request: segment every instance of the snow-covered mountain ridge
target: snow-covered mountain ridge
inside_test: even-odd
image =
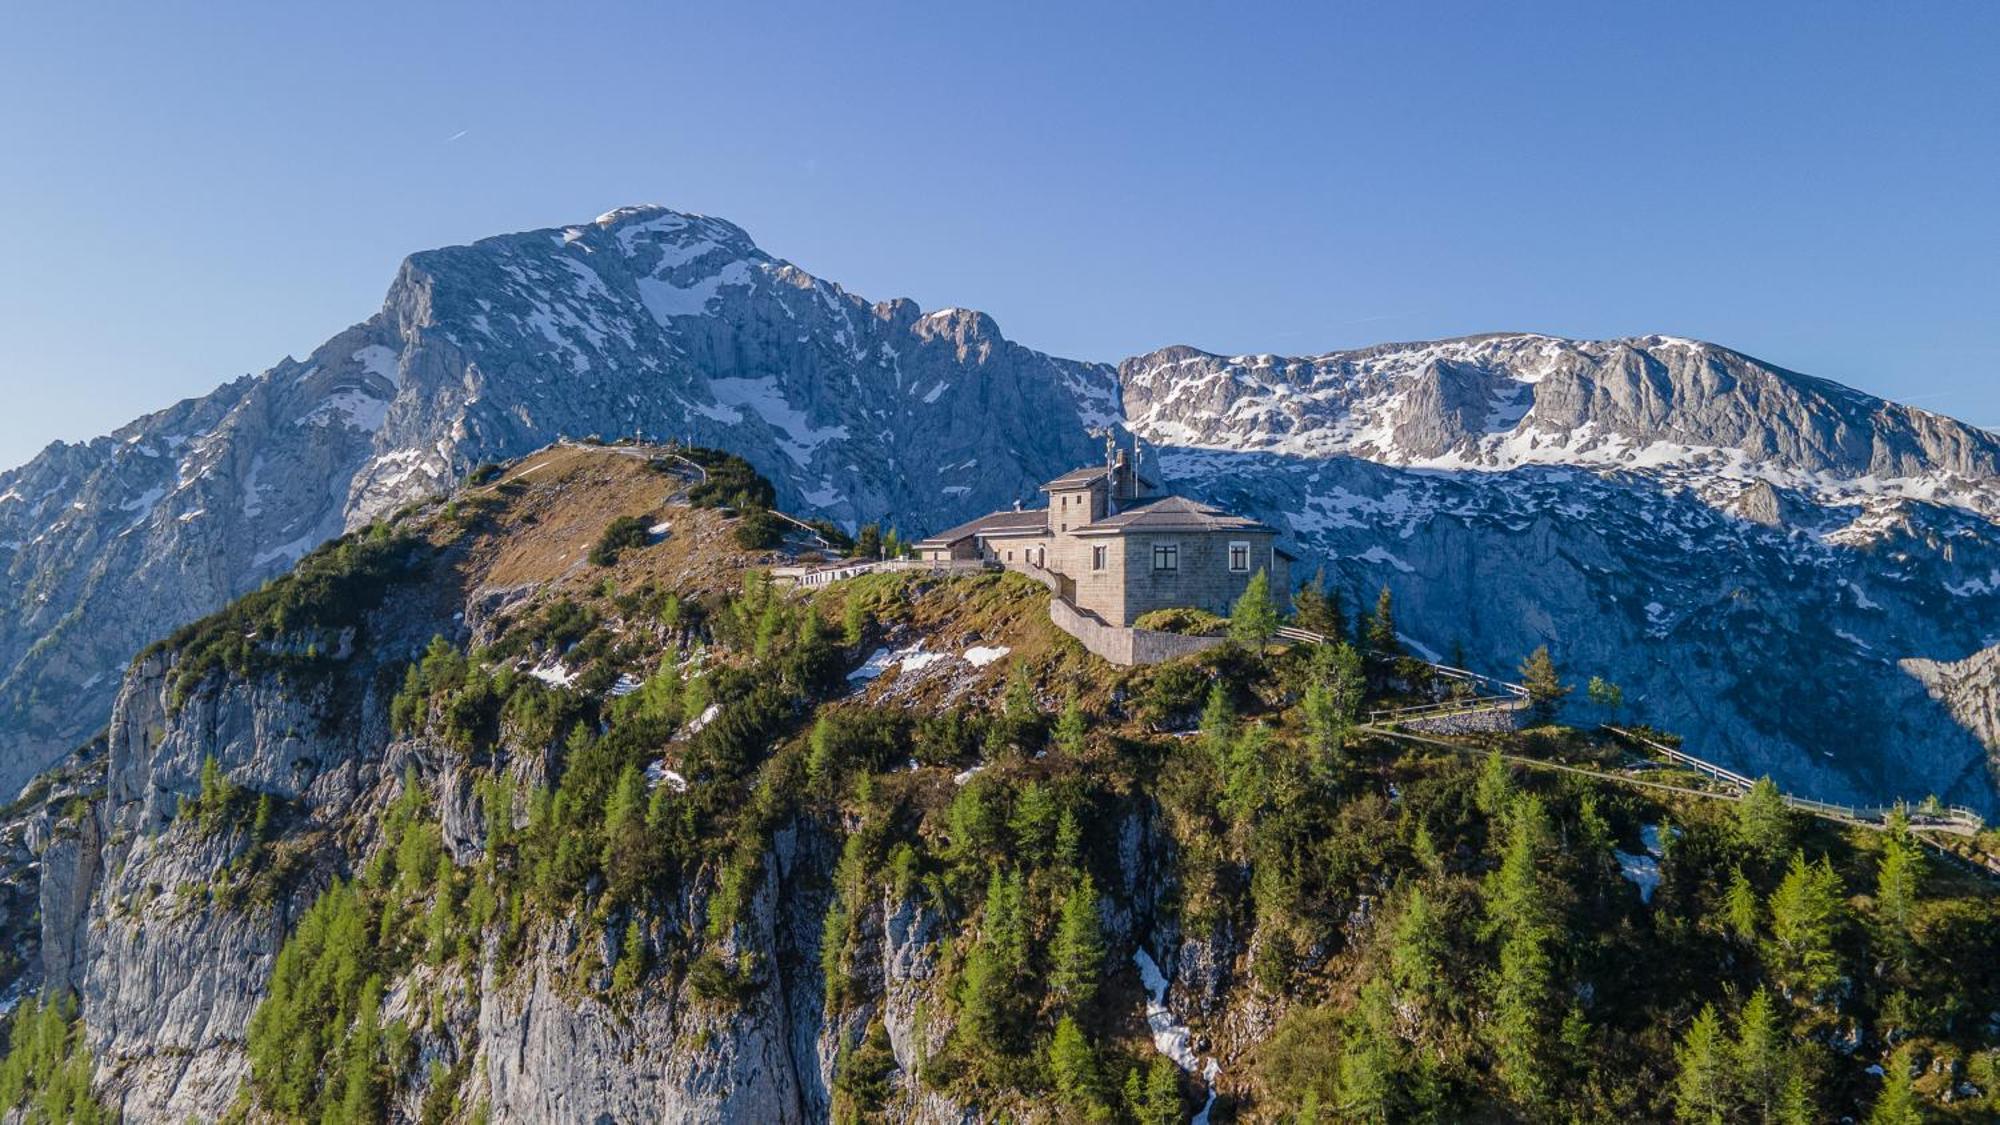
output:
[[[1662,336],[1594,343],[1520,334],[1394,345],[1308,357],[1218,356],[1177,346],[1111,366],[1058,359],[1008,341],[982,312],[864,299],[761,250],[741,228],[720,219],[642,206],[591,221],[418,253],[403,263],[380,312],[314,351],[81,444],[58,444],[0,479],[0,782],[16,783],[103,724],[120,668],[143,645],[283,569],[316,542],[459,480],[481,462],[528,452],[564,435],[678,437],[740,451],[776,483],[788,508],[925,532],[1035,495],[1038,482],[1102,455],[1093,427],[1128,425],[1172,487],[1272,521],[1354,601],[1394,587],[1408,634],[1497,672],[1546,639],[1576,673],[1620,680],[1649,720],[1684,729],[1711,755],[1827,795],[1934,792],[1986,804],[1993,798],[1980,744],[1896,662],[1960,659],[2000,638],[1999,437],[1706,344]]]
[[[1695,489],[1717,503],[1739,500],[1759,484],[1804,493],[1827,505],[1860,504],[1874,512],[1909,499],[1953,506],[1989,518],[2000,515],[2000,436],[1930,413],[1770,366],[1717,345],[1663,335],[1593,343],[1532,334],[1498,334],[1291,358],[1269,355],[1222,357],[1176,347],[1125,362],[1120,369],[1134,430],[1161,444],[1314,457],[1353,456],[1403,468],[1487,472],[1552,465],[1647,474]]]

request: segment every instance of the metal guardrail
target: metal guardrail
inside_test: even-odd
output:
[[[1962,805],[1931,809],[1921,805],[1857,806],[1827,802],[1789,794],[1781,794],[1782,801],[1789,807],[1824,817],[1879,825],[1900,807],[1914,827],[1937,827],[1967,829],[1976,832],[1984,827],[1984,816]],[[1606,724],[1602,728],[1654,751],[1671,762],[1724,782],[1741,792],[1747,792],[1756,783],[1746,776],[1629,730]]]
[[[773,577],[787,580],[798,586],[814,588],[866,574],[890,572],[914,572],[941,575],[980,573],[999,568],[979,560],[951,560],[935,561],[908,559],[865,560],[837,563],[815,569],[795,568],[773,568]]]
[[[1502,709],[1517,710],[1528,705],[1524,698],[1509,694],[1452,699],[1400,708],[1374,709],[1368,713],[1370,722],[1409,720],[1456,714],[1469,714]]]

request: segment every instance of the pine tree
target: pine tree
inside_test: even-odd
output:
[[[824,989],[824,1009],[829,1016],[839,1009],[847,995],[850,982],[847,966],[846,948],[850,929],[850,916],[843,895],[837,892],[832,897],[823,920],[819,948],[819,957]]]
[[[1248,581],[1244,591],[1231,608],[1229,634],[1233,640],[1259,650],[1271,640],[1281,623],[1278,607],[1271,593],[1267,573],[1260,568]]]
[[[431,965],[441,964],[453,951],[452,934],[459,920],[455,881],[456,868],[448,855],[440,855],[436,862],[432,883],[434,895],[426,923],[426,958]]]
[[[1776,1122],[1791,1068],[1785,1033],[1778,1013],[1767,991],[1758,986],[1738,1014],[1732,1060],[1742,1102],[1746,1105],[1751,1119],[1760,1122]]]
[[[1596,795],[1590,791],[1579,795],[1577,815],[1580,836],[1579,853],[1588,863],[1601,863],[1611,852],[1615,845],[1615,838],[1610,825],[1600,809]]]
[[[1031,780],[1020,789],[1009,817],[1009,828],[1013,837],[1016,857],[1034,867],[1042,866],[1050,856],[1061,811],[1052,786]]]
[[[1329,687],[1338,716],[1350,724],[1358,718],[1366,688],[1365,664],[1362,652],[1343,642],[1319,647],[1314,654],[1316,671]]]
[[[1063,753],[1072,757],[1080,756],[1086,747],[1087,723],[1076,692],[1072,689],[1067,696],[1063,710],[1057,722],[1054,733],[1055,744]]]
[[[644,931],[637,917],[628,921],[622,940],[618,959],[614,967],[611,986],[614,993],[625,994],[635,989],[646,968],[647,952]]]
[[[1393,1015],[1387,988],[1378,980],[1363,986],[1348,1043],[1337,1068],[1339,1097],[1344,1120],[1386,1125],[1401,1119],[1398,1101],[1399,1042],[1393,1033]]]
[[[1442,875],[1444,871],[1445,859],[1433,838],[1427,825],[1419,822],[1413,834],[1411,847],[1413,855],[1424,872],[1434,876]]]
[[[1735,837],[1740,846],[1759,863],[1768,868],[1775,867],[1791,851],[1796,834],[1796,819],[1775,783],[1768,776],[1759,779],[1737,803]]]
[[[1875,902],[1886,948],[1898,967],[1907,967],[1914,955],[1911,934],[1924,873],[1925,856],[1910,830],[1907,814],[1899,807],[1890,814],[1883,838],[1883,846],[1878,868]]]
[[[997,870],[990,876],[979,936],[965,962],[958,1029],[960,1040],[979,1058],[990,1061],[995,1054],[1007,1052],[1014,1040],[1015,1007],[1021,996],[1020,983],[1027,969],[1027,926],[1022,915],[1023,883],[1018,873],[1009,878]]]
[[[1910,1046],[1906,1045],[1897,1050],[1885,1063],[1884,1085],[1873,1106],[1867,1119],[1867,1125],[1921,1125],[1926,1116],[1912,1079],[1913,1060]]]
[[[1676,1051],[1677,1074],[1674,1085],[1676,1120],[1691,1125],[1721,1125],[1729,1120],[1734,1102],[1731,1090],[1729,1048],[1721,1032],[1720,1021],[1713,1005],[1705,1005],[1688,1029]]]
[[[882,558],[892,560],[902,558],[905,552],[905,548],[897,529],[891,528],[883,535],[882,550]]]
[[[1066,1012],[1074,1013],[1086,1010],[1094,998],[1103,966],[1105,947],[1094,884],[1086,874],[1070,891],[1064,899],[1051,954],[1050,988]]]
[[[1342,753],[1350,725],[1341,719],[1331,691],[1321,679],[1315,677],[1308,685],[1300,704],[1313,751],[1321,766],[1330,772],[1337,771],[1342,762]]]
[[[1622,710],[1624,702],[1624,693],[1620,686],[1593,674],[1587,684],[1586,696],[1593,705],[1616,716]]]
[[[1250,849],[1252,831],[1269,795],[1270,732],[1261,722],[1245,727],[1225,757],[1222,789],[1218,797],[1217,810],[1229,823],[1231,839],[1239,856],[1247,856]]]
[[[1416,1013],[1421,1024],[1443,1018],[1449,1008],[1453,991],[1447,972],[1451,951],[1450,941],[1443,922],[1420,886],[1410,891],[1403,910],[1393,929],[1389,953],[1389,978],[1399,1005]]]
[[[342,1091],[336,1120],[358,1124],[379,1120],[382,1083],[378,1058],[381,1040],[380,1010],[382,983],[378,976],[370,976],[362,988],[359,1010],[352,1033],[347,1043],[341,1081]]]
[[[1540,645],[1518,666],[1522,684],[1526,689],[1536,720],[1541,723],[1552,722],[1562,702],[1574,689],[1563,682],[1547,645]]]
[[[1806,1068],[1795,1055],[1791,1060],[1785,1080],[1780,1091],[1779,1101],[1771,1121],[1776,1125],[1814,1125],[1820,1119],[1818,1107]]]
[[[1030,724],[1040,719],[1041,713],[1033,681],[1024,664],[1017,661],[1011,667],[1003,699],[1003,716],[1014,724]]]
[[[832,718],[822,713],[817,719],[809,735],[805,767],[807,789],[823,799],[831,798],[838,787],[840,765],[836,757],[836,734]]]
[[[866,634],[870,617],[866,603],[850,589],[843,608],[843,643],[850,647],[861,644]]]
[[[1739,867],[1733,870],[1725,901],[1725,916],[1729,931],[1738,941],[1746,944],[1753,943],[1757,937],[1761,907],[1756,891]]]
[[[1519,1103],[1533,1108],[1546,1102],[1551,1086],[1549,1019],[1555,970],[1543,935],[1534,929],[1516,927],[1505,935],[1499,956],[1499,968],[1494,987],[1492,1023],[1489,1028],[1498,1075]]]
[[[1072,875],[1080,871],[1082,864],[1082,827],[1073,807],[1065,804],[1058,819],[1054,847],[1054,857],[1061,870]]]
[[[1510,767],[1497,749],[1492,749],[1485,758],[1477,782],[1474,795],[1475,805],[1495,825],[1511,805],[1513,798],[1513,779]]]
[[[1142,1100],[1132,1111],[1139,1125],[1178,1125],[1182,1119],[1179,1072],[1175,1064],[1164,1056],[1156,1056],[1147,1070]]]
[[[1845,905],[1839,877],[1824,857],[1816,864],[1808,864],[1802,852],[1795,852],[1786,876],[1770,898],[1771,938],[1768,960],[1774,978],[1794,997],[1816,998],[1832,988],[1842,977],[1836,942],[1845,917]]]
[[[252,825],[252,838],[260,842],[269,838],[274,808],[272,797],[270,793],[259,793]]]
[[[833,1120],[839,1125],[857,1125],[861,1122],[880,1119],[882,1108],[896,1092],[894,1078],[898,1066],[885,1024],[878,1019],[872,1021],[860,1043],[850,1049],[844,1042],[836,1060],[834,1086],[835,1097]]]
[[[1553,831],[1541,800],[1531,793],[1513,798],[1500,868],[1487,879],[1486,894],[1489,930],[1500,935],[1499,970],[1493,980],[1493,1019],[1488,1029],[1500,1078],[1519,1102],[1530,1107],[1543,1105],[1551,1092],[1551,1012],[1555,1010],[1555,968],[1551,951],[1559,929],[1544,874],[1553,854]]]
[[[1334,640],[1346,638],[1347,628],[1338,591],[1327,591],[1324,568],[1294,594],[1294,622],[1299,628],[1317,633]]]
[[[1219,680],[1211,685],[1200,721],[1200,741],[1203,748],[1213,760],[1219,764],[1225,761],[1236,738],[1236,714],[1224,685]]]
[[[644,774],[638,763],[628,763],[621,772],[606,801],[601,866],[606,876],[608,892],[614,900],[623,901],[635,895],[649,874],[649,857],[654,841],[646,827],[648,799]]]
[[[1365,623],[1364,646],[1373,655],[1390,658],[1403,656],[1403,649],[1394,613],[1392,592],[1385,584],[1380,590],[1374,613],[1367,618]]]
[[[861,526],[855,539],[852,556],[861,559],[879,559],[882,553],[882,538],[879,524],[871,522]]]
[[[1067,1107],[1081,1120],[1096,1121],[1109,1120],[1111,1113],[1106,1098],[1095,1052],[1073,1018],[1066,1014],[1059,1019],[1049,1051],[1049,1067],[1058,1095]]]
[[[1345,642],[1314,645],[1308,687],[1301,704],[1314,751],[1323,766],[1331,770],[1338,767],[1344,747],[1358,713],[1365,685],[1365,676],[1359,652]]]

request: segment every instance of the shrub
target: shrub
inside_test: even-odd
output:
[[[723,451],[692,446],[684,451],[685,458],[702,466],[707,474],[707,479],[690,490],[689,502],[696,507],[754,509],[770,509],[776,502],[775,488],[744,459]]]
[[[623,550],[645,546],[650,540],[646,522],[641,518],[633,516],[620,516],[611,522],[589,553],[589,560],[594,566],[611,566]]]
[[[1177,661],[1157,666],[1148,679],[1140,700],[1140,714],[1152,727],[1163,728],[1176,725],[1199,710],[1207,697],[1212,679],[1202,665],[1189,661]]]
[[[745,512],[737,522],[733,530],[733,537],[739,546],[747,550],[759,550],[775,548],[784,541],[785,524],[768,510],[753,509]]]
[[[1135,628],[1192,636],[1204,636],[1217,635],[1225,631],[1230,624],[1227,620],[1205,610],[1193,607],[1178,607],[1151,611],[1139,616],[1134,622]]]
[[[898,1066],[884,1025],[879,1019],[872,1022],[861,1043],[853,1045],[843,1044],[836,1061],[834,1084],[834,1121],[843,1123],[882,1119],[882,1111],[895,1094],[894,1077]]]

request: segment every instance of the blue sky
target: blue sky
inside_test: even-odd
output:
[[[619,204],[653,201],[734,219],[768,250],[864,295],[984,308],[1012,338],[1062,355],[1109,360],[1174,342],[1223,351],[1305,351],[1511,328],[1593,337],[1663,332],[1712,339],[1791,367],[2000,428],[2000,4],[1754,4],[1070,5],[554,6],[422,5],[30,5],[11,9],[0,64],[0,464],[17,464],[53,438],[80,439],[316,344],[376,309],[402,255],[426,247],[585,219]]]

